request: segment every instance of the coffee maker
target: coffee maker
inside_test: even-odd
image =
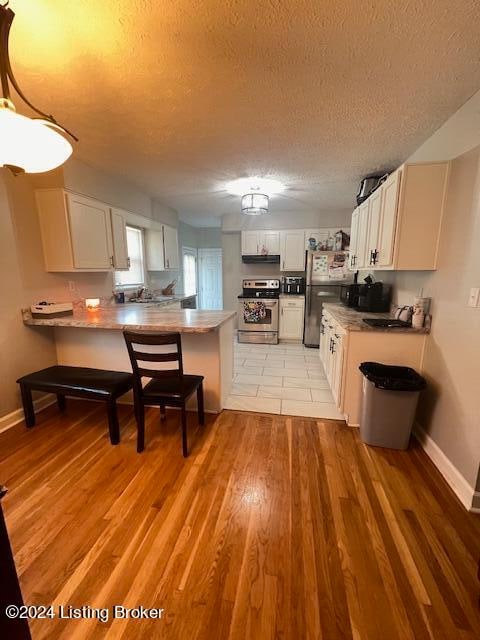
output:
[[[369,277],[367,277],[364,284],[359,285],[356,309],[363,312],[390,312],[391,296],[391,286],[380,282],[375,282]]]

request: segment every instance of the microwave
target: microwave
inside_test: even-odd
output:
[[[357,284],[341,284],[340,293],[340,302],[347,307],[351,307],[355,308],[358,304],[359,290],[361,285]]]

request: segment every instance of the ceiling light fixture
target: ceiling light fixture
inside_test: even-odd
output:
[[[268,213],[269,196],[257,192],[243,195],[241,201],[241,210],[243,214],[256,216]]]
[[[35,107],[24,95],[14,77],[9,57],[9,33],[15,14],[8,6],[8,2],[0,6],[0,75],[1,85],[0,108],[0,167],[7,167],[15,173],[39,173],[51,170],[63,164],[70,156],[72,152],[72,145],[65,136],[70,136],[73,140],[79,141],[74,135],[58,123],[52,115],[48,115]],[[17,113],[10,95],[10,83],[18,95],[40,118],[30,118]]]
[[[226,190],[231,194],[241,196],[247,193],[259,192],[268,196],[271,197],[285,190],[285,185],[281,182],[277,180],[268,178],[262,178],[254,176],[253,177],[241,178],[228,182],[225,186]]]

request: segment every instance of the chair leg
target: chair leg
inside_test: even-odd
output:
[[[145,446],[145,408],[142,402],[138,401],[136,408],[137,432],[137,452],[140,453],[144,450]]]
[[[66,408],[66,399],[65,395],[61,394],[57,394],[57,404],[59,411],[64,412]]]
[[[20,383],[20,387],[23,407],[26,426],[29,428],[35,426],[35,415],[32,396],[31,389],[24,384]]]
[[[197,389],[197,400],[198,416],[199,424],[203,426],[205,423],[204,401],[203,388],[203,383],[201,383]]]
[[[165,405],[160,405],[160,417],[161,421],[167,420],[166,419],[166,409]]]
[[[107,402],[107,409],[109,428],[109,432],[111,444],[114,445],[118,444],[120,441],[120,433],[118,419],[116,403],[116,399],[109,399]]]
[[[188,457],[187,434],[187,417],[185,404],[183,404],[181,410],[181,414],[182,436],[182,447],[183,457]]]

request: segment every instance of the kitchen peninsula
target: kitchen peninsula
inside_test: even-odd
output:
[[[68,316],[44,319],[33,318],[29,310],[22,310],[24,324],[39,330],[54,331],[58,364],[99,368],[123,371],[131,371],[130,364],[122,333],[124,329],[143,331],[179,331],[182,335],[183,364],[185,373],[204,375],[205,410],[216,413],[220,412],[230,392],[233,375],[233,350],[234,312],[187,309],[166,310],[154,305],[138,305],[128,304],[102,307],[94,311],[78,310]]]

